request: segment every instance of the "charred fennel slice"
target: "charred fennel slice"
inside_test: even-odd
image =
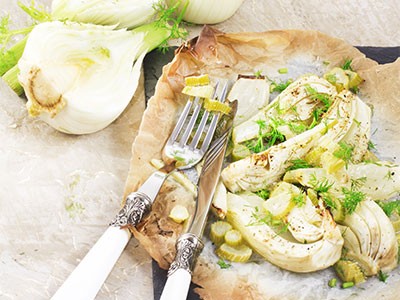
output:
[[[382,206],[376,203],[399,203],[391,201],[400,192],[399,167],[391,163],[379,161],[369,150],[371,121],[371,110],[354,92],[362,80],[355,71],[335,68],[323,76],[306,75],[290,83],[277,97],[255,114],[237,123],[233,130],[231,158],[221,175],[222,179],[213,203],[219,217],[224,218],[232,227],[240,232],[244,241],[257,253],[273,264],[294,272],[311,272],[335,265],[335,269],[346,287],[364,282],[365,277],[393,270],[398,264],[398,234],[396,230],[396,218],[389,219]],[[235,92],[240,96],[240,88]]]

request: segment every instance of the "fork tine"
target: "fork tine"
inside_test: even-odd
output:
[[[217,123],[220,113],[215,113],[213,116],[210,126],[207,133],[200,150],[205,152],[207,149],[211,141],[217,126]],[[226,83],[223,88],[220,98],[218,100],[222,103],[225,99],[227,93],[228,87],[228,83]]]
[[[206,125],[209,114],[210,114],[208,110],[206,110],[203,115],[200,123],[198,127],[191,143],[189,146],[189,149],[192,150],[196,148],[199,142],[203,132]],[[219,85],[219,82],[216,83],[216,84],[214,93],[213,98],[215,98],[217,93],[217,89]]]
[[[167,144],[171,144],[175,141],[182,129],[184,125],[186,119],[191,109],[192,105],[194,101],[190,100],[188,101],[187,101],[186,105],[181,115],[178,120],[177,124],[176,124],[174,129],[169,138]]]
[[[205,158],[205,162],[203,166],[204,170],[206,170],[213,162],[223,148],[224,143],[226,140],[226,136],[228,135],[229,131],[226,131],[225,133],[216,140],[215,141],[208,150]]]
[[[185,145],[189,138],[190,134],[192,131],[196,121],[201,108],[201,102],[199,97],[196,97],[194,103],[194,110],[192,115],[186,128],[182,137],[179,142],[179,146],[182,147]]]

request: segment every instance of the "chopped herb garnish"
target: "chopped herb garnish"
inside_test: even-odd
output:
[[[287,231],[288,229],[288,225],[284,220],[280,219],[276,219],[270,212],[266,212],[265,214],[260,214],[255,210],[252,214],[254,221],[248,224],[247,226],[253,226],[262,225],[264,224],[274,228],[277,230],[277,235]]]
[[[256,78],[260,78],[262,75],[262,74],[261,70],[259,70],[255,72],[254,75]]]
[[[359,128],[361,124],[361,122],[355,119],[353,119],[354,123],[356,123],[356,124]]]
[[[265,137],[269,140],[268,142],[268,146],[270,147],[274,145],[278,142],[282,142],[285,141],[285,136],[278,130],[278,126],[282,125],[285,122],[281,122],[284,120],[271,118],[269,125],[270,127],[270,131],[263,137]]]
[[[330,194],[326,192],[325,193],[321,193],[321,198],[326,205],[328,207],[333,209],[337,209],[337,206],[334,200]]]
[[[335,84],[337,80],[337,78],[335,74],[327,74],[325,75],[326,81],[327,79],[330,83]]]
[[[343,206],[345,211],[345,214],[352,214],[356,209],[358,204],[366,198],[365,194],[359,191],[357,191],[353,189],[342,188],[342,192],[344,196],[343,202]]]
[[[329,190],[333,185],[333,183],[329,182],[330,181],[326,178],[324,178],[320,181],[318,181],[315,173],[313,173],[312,175],[311,173],[310,183],[313,189],[318,193],[327,193]]]
[[[367,177],[362,177],[355,179],[351,179],[351,189],[356,190],[360,189],[365,183],[367,181]]]
[[[296,205],[296,206],[300,207],[304,205],[305,203],[305,194],[300,193],[300,194],[296,196],[291,199]]]
[[[342,285],[343,290],[344,289],[349,288],[354,286],[354,282],[343,282]]]
[[[326,205],[327,206],[331,208],[336,209],[337,207],[335,202],[331,195],[329,194],[329,190],[333,185],[335,183],[331,183],[327,178],[324,178],[320,181],[317,180],[316,175],[314,172],[313,174],[311,174],[309,183],[310,183],[314,191],[317,192]]]
[[[347,70],[354,71],[351,66],[352,62],[352,59],[346,59],[342,66],[340,67],[344,70]]]
[[[286,68],[282,68],[278,69],[278,72],[281,74],[287,74],[288,73],[288,69]]]
[[[270,191],[266,189],[265,189],[255,192],[257,195],[265,200],[267,200],[268,199],[270,195]]]
[[[397,200],[388,202],[379,201],[378,203],[387,216],[389,217],[394,213],[396,213],[400,215],[400,200]]]
[[[221,269],[227,269],[231,267],[231,264],[230,264],[226,262],[222,259],[218,259],[220,260],[216,263],[220,266]]]
[[[350,91],[354,93],[354,94],[358,94],[359,92],[359,87],[357,86],[353,86],[355,87],[350,88]]]
[[[288,125],[291,130],[292,131],[297,134],[299,134],[305,132],[309,127],[303,123],[291,122],[289,122]]]
[[[369,141],[368,144],[368,150],[376,150],[376,148],[375,144],[371,141]]]
[[[287,168],[287,171],[299,169],[310,168],[312,167],[308,162],[302,159],[300,159],[290,160],[291,166]]]
[[[258,137],[257,138],[246,143],[247,148],[254,153],[258,153],[263,151],[276,144],[277,143],[285,141],[285,136],[277,128],[284,123],[284,120],[271,118],[268,124],[264,120],[260,120],[256,121],[259,127]]]
[[[286,89],[286,88],[294,81],[290,79],[285,82],[278,82],[280,83],[275,82],[275,81],[271,83],[270,88],[270,92],[278,92],[280,93]]]
[[[332,287],[336,287],[337,283],[337,279],[335,278],[333,278],[329,280],[328,285],[328,286],[332,288]]]
[[[383,282],[387,282],[386,281],[389,276],[387,273],[382,272],[382,270],[380,270],[377,275],[379,280]]]
[[[347,166],[349,162],[351,162],[353,150],[354,150],[354,146],[351,145],[345,142],[341,141],[340,143],[339,141],[339,149],[333,152],[333,155],[336,156],[336,157],[344,160]]]
[[[312,112],[313,119],[311,123],[308,128],[311,129],[315,127],[319,122],[321,118],[324,113],[324,109],[323,109],[319,107]]]
[[[329,94],[323,93],[318,92],[318,91],[307,84],[305,87],[307,93],[310,98],[315,101],[320,101],[324,106],[325,112],[327,111],[332,104],[332,100]]]
[[[311,123],[308,128],[309,129],[310,129],[316,126],[322,117],[323,114],[326,113],[331,106],[333,101],[332,100],[329,94],[321,93],[320,93],[309,85],[308,84],[304,86],[308,95],[313,101],[317,101],[323,105],[322,107],[320,106],[316,107],[312,113],[313,119]]]

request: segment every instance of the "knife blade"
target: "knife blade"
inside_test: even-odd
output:
[[[199,183],[196,210],[194,217],[189,230],[178,239],[176,245],[176,256],[169,269],[168,274],[168,278],[163,290],[160,300],[173,300],[186,299],[192,275],[196,260],[203,247],[203,243],[201,240],[207,221],[208,214],[212,201],[213,196],[218,182],[223,164],[229,136],[231,132],[233,121],[237,108],[237,100],[231,103],[232,110],[229,115],[225,120],[224,129],[217,139],[212,144],[206,155],[199,179]]]

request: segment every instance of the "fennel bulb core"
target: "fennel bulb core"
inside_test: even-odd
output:
[[[26,93],[28,99],[27,106],[30,115],[37,116],[59,131],[75,134],[91,133],[102,129],[107,126],[119,116],[128,104],[133,96],[139,82],[141,63],[149,47],[144,47],[145,32],[132,32],[124,30],[115,30],[110,26],[56,22],[38,24],[30,35],[23,55],[18,64],[20,71],[19,79]]]

